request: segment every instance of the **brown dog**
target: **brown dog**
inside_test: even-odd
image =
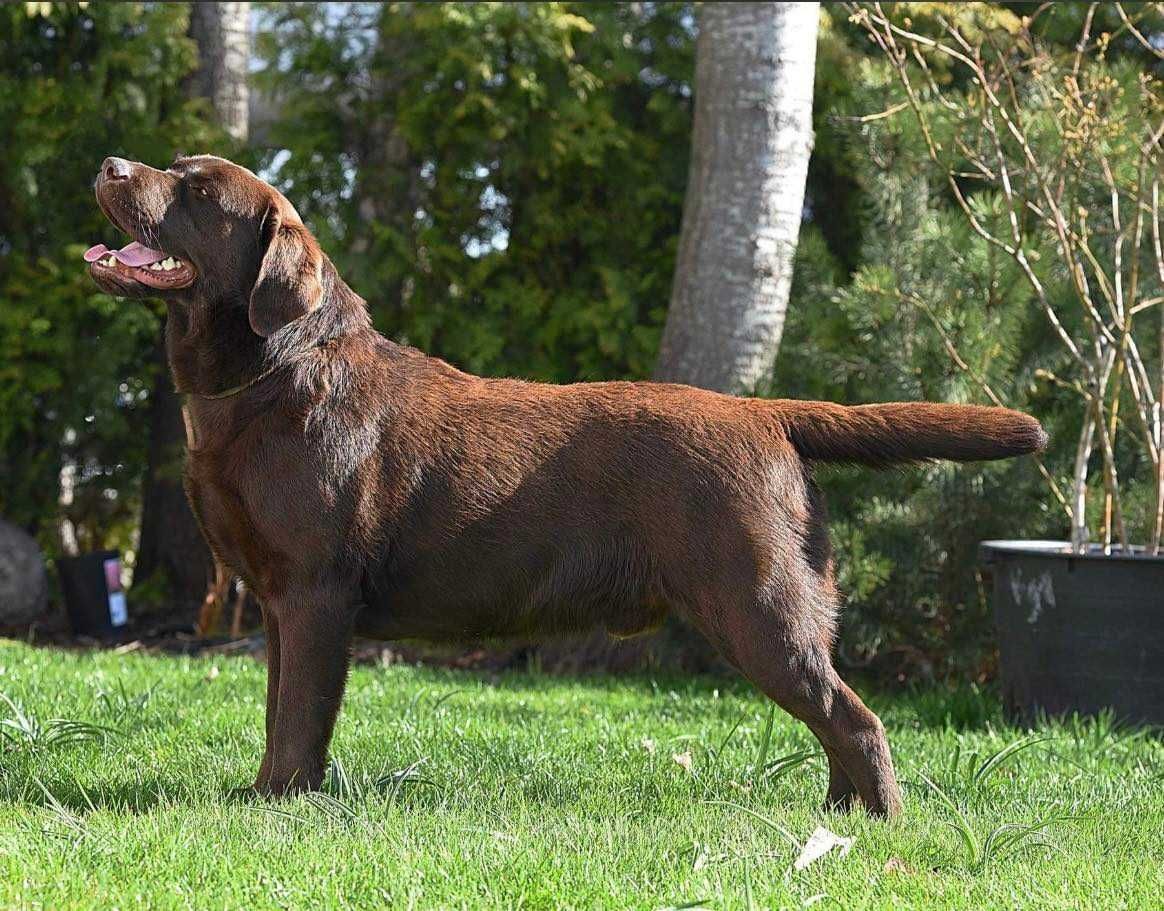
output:
[[[829,757],[828,807],[847,808],[858,798],[875,815],[897,812],[900,797],[882,724],[835,672],[831,659],[837,603],[822,504],[809,469],[816,460],[882,465],[930,459],[996,459],[1039,450],[1047,439],[1036,420],[1005,409],[923,403],[845,407],[829,403],[735,398],[678,385],[618,382],[558,386],[472,376],[374,332],[363,300],[345,284],[286,198],[245,169],[211,155],[177,159],[167,171],[111,157],[103,163],[95,188],[100,207],[134,242],[115,252],[98,245],[85,254],[96,282],[113,295],[162,298],[168,303],[167,346],[176,385],[188,397],[192,436],[185,478],[190,499],[216,556],[245,579],[262,603],[269,647],[265,754],[254,786],[264,794],[318,788],[325,774],[327,748],[343,692],[351,635],[442,640],[507,635],[533,636],[602,627],[621,636],[654,628],[672,608],[680,612],[767,695],[811,728]]]

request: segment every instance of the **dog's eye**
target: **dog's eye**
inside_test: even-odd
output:
[[[198,186],[194,188],[196,193],[200,196],[204,198],[209,198],[210,194],[209,189],[204,186]]]

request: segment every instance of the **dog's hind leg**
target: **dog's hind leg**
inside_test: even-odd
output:
[[[826,807],[847,810],[857,795],[871,815],[889,816],[899,812],[901,800],[884,729],[879,719],[838,676],[830,660],[835,612],[835,593],[824,573],[793,558],[794,565],[772,578],[777,580],[751,597],[737,593],[735,604],[711,603],[692,605],[688,612],[692,619],[731,662],[763,692],[793,716],[805,722],[820,741],[829,759],[830,775]],[[719,593],[733,590],[725,584],[714,588]]]
[[[829,759],[830,775],[826,808],[848,810],[858,795],[869,813],[876,816],[892,816],[900,810],[901,800],[884,729],[879,719],[835,673],[828,650],[822,643],[806,642],[791,634],[788,626],[770,606],[755,604],[749,607],[702,615],[698,624],[707,628],[709,616],[713,617],[711,635],[742,673],[770,698],[809,727],[821,743]]]
[[[838,753],[817,735],[827,759],[829,768],[829,783],[823,810],[846,813],[851,810],[859,795],[856,787],[846,771]],[[716,637],[708,636],[714,640],[722,655],[742,674],[750,679],[753,679],[735,659],[734,655],[729,654],[725,641],[716,641]],[[773,700],[780,704],[779,700]]]
[[[835,584],[835,567],[827,526],[827,506],[823,493],[810,476],[806,474],[806,497],[808,512],[804,552],[806,565],[817,581],[809,584],[810,597],[821,604],[815,615],[824,620],[820,638],[830,651],[839,599]],[[829,762],[829,785],[824,807],[827,811],[848,812],[859,795],[836,750],[822,743]]]
[[[850,811],[859,795],[855,785],[845,770],[837,752],[822,743],[829,765],[829,783],[825,801],[823,808],[828,811],[846,813]]]

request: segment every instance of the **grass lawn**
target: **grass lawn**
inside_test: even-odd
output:
[[[768,706],[746,683],[712,678],[554,679],[514,673],[497,678],[400,666],[354,670],[333,748],[339,762],[326,793],[273,804],[232,798],[230,790],[252,780],[262,749],[263,666],[247,658],[187,659],[105,653],[64,653],[0,641],[0,717],[6,717],[0,748],[0,907],[67,908],[465,907],[520,908],[802,907],[1159,908],[1164,894],[1164,743],[1158,735],[1120,730],[1102,720],[1054,725],[1032,733],[1006,726],[993,696],[972,691],[870,699],[887,724],[905,794],[905,814],[889,824],[820,811],[827,771],[808,730],[778,712],[764,751]],[[792,869],[800,846],[819,825],[856,840],[847,856],[835,850],[801,871]]]

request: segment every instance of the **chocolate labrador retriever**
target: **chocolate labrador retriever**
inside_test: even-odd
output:
[[[254,787],[265,795],[319,788],[346,679],[351,636],[447,640],[514,635],[534,637],[601,627],[620,637],[650,630],[677,610],[768,696],[811,728],[829,758],[828,807],[846,809],[858,800],[874,815],[895,814],[901,801],[882,724],[835,672],[831,658],[838,605],[822,500],[810,474],[815,461],[883,466],[932,459],[993,460],[1040,450],[1047,439],[1035,419],[1004,409],[919,402],[850,407],[830,403],[731,397],[680,385],[612,381],[559,386],[470,375],[374,332],[364,301],[346,285],[287,199],[249,171],[219,157],[179,157],[166,171],[118,158],[105,159],[95,185],[103,213],[133,241],[115,251],[98,244],[84,255],[97,285],[113,295],[166,300],[168,356],[177,388],[188,397],[189,449],[185,478],[189,499],[217,558],[242,576],[261,601],[269,647],[265,751]]]

